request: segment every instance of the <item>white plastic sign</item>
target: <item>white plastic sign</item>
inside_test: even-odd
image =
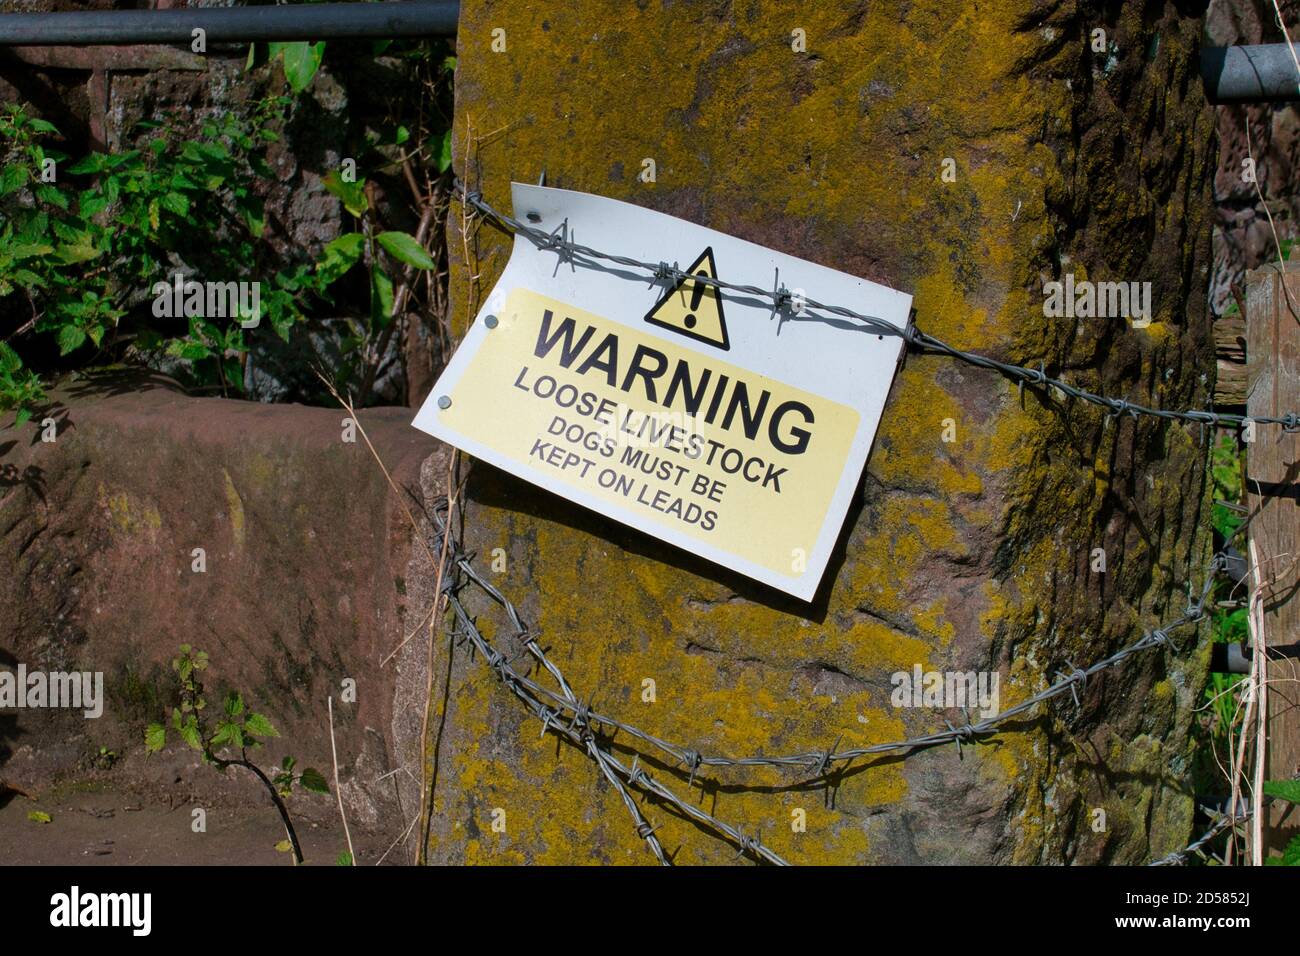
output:
[[[580,256],[567,258],[518,234],[504,273],[414,421],[415,426],[485,461],[584,506],[807,601],[814,597],[865,464],[904,342],[802,306],[804,298],[843,306],[905,328],[912,299],[906,294],[631,204],[572,191],[513,184],[514,217],[597,250],[651,263],[676,262],[688,278],[655,281],[645,271]],[[696,275],[790,294],[779,310],[768,297],[738,293],[693,281]]]

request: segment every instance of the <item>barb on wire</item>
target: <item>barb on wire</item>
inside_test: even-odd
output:
[[[699,767],[793,767],[805,769],[814,781],[828,774],[835,764],[851,762],[863,757],[924,748],[947,743],[970,744],[1000,731],[1002,725],[1052,698],[1074,691],[1076,687],[1100,672],[1119,665],[1134,655],[1155,647],[1168,646],[1171,632],[1202,620],[1213,579],[1208,573],[1200,599],[1189,605],[1181,616],[1163,627],[1145,633],[1142,638],[1086,668],[1073,668],[1053,684],[1017,705],[978,722],[970,722],[926,735],[840,751],[812,751],[783,755],[761,755],[738,757],[707,754],[663,739],[611,715],[577,703],[570,692],[562,695],[540,685],[530,688],[549,706],[576,716],[582,710],[583,719],[613,728],[662,752],[690,771],[692,782]],[[468,561],[456,560],[458,567],[470,582],[478,585],[506,610],[513,621],[519,614],[511,602],[495,587],[483,579]],[[558,681],[563,681],[555,666],[535,642],[531,641],[528,649]]]
[[[1098,394],[1046,374],[1045,369],[1023,366],[957,348],[911,324],[901,328],[876,316],[867,315],[846,307],[823,303],[801,294],[801,314],[818,318],[839,317],[857,321],[862,329],[875,334],[901,337],[913,348],[949,356],[973,366],[996,371],[1014,380],[1022,388],[1028,386],[1054,390],[1071,399],[1075,399],[1106,409],[1106,419],[1143,416],[1191,422],[1204,426],[1244,428],[1247,424],[1278,425],[1288,432],[1300,431],[1300,417],[1294,412],[1279,416],[1250,416],[1201,410],[1175,410],[1155,408],[1127,400]],[[563,233],[549,232],[524,223],[488,204],[477,191],[471,191],[458,179],[454,190],[463,202],[512,233],[526,237],[541,249],[556,252],[560,262],[595,267],[602,261],[646,272],[653,281],[690,279],[698,284],[771,301],[776,312],[789,305],[789,292],[776,285],[772,289],[733,283],[714,277],[690,273],[663,261],[651,262],[603,251],[573,241],[567,223]]]
[[[639,767],[639,755],[627,767],[612,754],[606,741],[597,735],[597,728],[608,727],[661,751],[689,770],[688,788],[692,788],[700,767],[795,767],[806,771],[814,781],[831,775],[838,764],[848,764],[863,757],[898,752],[909,753],[941,744],[972,745],[1005,729],[1002,725],[1053,698],[1070,692],[1097,674],[1147,650],[1171,645],[1171,631],[1202,621],[1221,555],[1212,558],[1199,599],[1190,601],[1180,617],[1088,667],[1072,667],[1053,684],[1019,704],[986,719],[957,726],[913,738],[838,751],[839,739],[831,749],[784,755],[732,757],[706,754],[665,740],[592,707],[590,701],[581,700],[529,630],[512,601],[476,571],[467,554],[448,541],[453,583],[447,593],[459,634],[471,643],[506,687],[513,692],[542,723],[542,734],[553,732],[585,750],[617,792],[632,816],[635,829],[661,863],[668,862],[651,824],[645,819],[628,792],[627,786],[655,796],[678,811],[728,839],[743,853],[780,865],[786,862],[755,836],[751,836],[691,804]],[[495,649],[465,609],[458,592],[467,584],[475,585],[506,611],[516,638],[561,688],[555,691],[518,672],[504,654]],[[431,513],[439,549],[447,527],[442,515],[446,501],[437,503]]]
[[[1233,828],[1249,819],[1252,813],[1248,807],[1244,812],[1236,815],[1224,813],[1218,815],[1209,829],[1185,848],[1173,852],[1148,864],[1148,866],[1178,866],[1186,864],[1188,857],[1195,854],[1202,855],[1202,848],[1223,832]]]
[[[576,697],[556,665],[548,658],[523,626],[516,609],[499,591],[489,586],[484,590],[504,603],[512,620],[526,639],[528,649],[548,670],[564,690],[564,695],[558,695],[515,670],[508,659],[491,644],[465,609],[455,586],[447,596],[456,617],[460,633],[472,644],[506,687],[514,693],[543,724],[543,734],[549,731],[563,737],[586,751],[616,791],[632,817],[636,833],[643,839],[661,864],[668,865],[669,861],[655,832],[658,828],[647,821],[627,789],[629,785],[645,793],[652,794],[675,809],[725,837],[743,852],[776,865],[786,865],[786,861],[756,838],[748,835],[678,796],[671,788],[654,779],[633,760],[630,768],[618,760],[598,736],[595,728],[606,722]],[[462,572],[470,566],[466,556],[449,543],[455,567]],[[433,517],[440,548],[447,525],[436,509]],[[546,705],[548,699],[574,715],[569,722],[557,720],[557,709]],[[475,573],[466,579],[484,585]]]
[[[654,795],[680,812],[729,839],[741,853],[782,865],[785,861],[754,837],[700,810],[640,768],[637,756],[625,767],[612,753],[596,728],[608,727],[668,755],[689,772],[687,787],[692,788],[701,767],[799,767],[817,781],[864,757],[894,753],[910,754],[925,748],[952,743],[960,750],[1005,730],[1004,724],[1063,694],[1070,693],[1079,705],[1078,690],[1092,677],[1149,649],[1171,645],[1170,632],[1201,621],[1222,555],[1213,556],[1199,601],[1190,601],[1183,615],[1086,668],[1069,664],[1054,683],[1019,704],[977,722],[970,721],[922,736],[838,751],[840,740],[831,749],[782,755],[725,756],[705,754],[696,749],[673,743],[595,709],[590,700],[580,699],[528,629],[511,600],[474,569],[469,556],[448,542],[454,577],[447,590],[460,634],[474,646],[505,686],[542,722],[542,734],[555,733],[585,750],[627,806],[637,832],[662,864],[668,862],[651,824],[644,818],[627,788]],[[1168,411],[1096,394],[1047,375],[1044,369],[1015,365],[954,347],[910,324],[901,328],[880,318],[800,296],[803,312],[853,319],[870,332],[901,337],[912,347],[951,356],[972,365],[1000,372],[1024,386],[1048,388],[1106,409],[1107,418],[1146,415],[1210,425],[1279,424],[1289,431],[1300,430],[1297,415],[1253,418],[1202,411]],[[789,306],[789,294],[776,277],[771,290],[683,272],[676,263],[654,262],[603,252],[576,242],[567,221],[559,231],[546,232],[501,213],[458,181],[456,188],[463,202],[542,249],[557,252],[557,262],[592,267],[605,261],[646,272],[653,282],[690,279],[703,285],[770,300],[777,311]],[[464,609],[457,592],[467,583],[477,586],[505,611],[514,630],[514,638],[557,684],[557,692],[518,672],[501,652],[493,647]],[[433,517],[441,548],[448,527],[435,507]]]

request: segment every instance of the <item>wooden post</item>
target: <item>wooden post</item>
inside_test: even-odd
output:
[[[1277,651],[1300,640],[1300,433],[1287,433],[1277,426],[1258,426],[1247,448],[1247,504],[1252,517],[1248,534],[1257,551],[1264,591],[1264,634],[1269,650],[1268,655],[1265,728],[1267,740],[1263,780],[1288,779],[1300,773],[1300,667],[1295,657],[1281,657]],[[1252,271],[1247,276],[1246,352],[1248,361],[1247,406],[1250,417],[1300,412],[1300,263],[1288,263],[1285,278],[1277,263]],[[1262,839],[1265,855],[1279,851],[1300,828],[1300,815],[1286,804],[1273,807],[1265,814]]]

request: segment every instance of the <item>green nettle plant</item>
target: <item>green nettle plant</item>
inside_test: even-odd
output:
[[[149,307],[150,290],[185,264],[198,273],[224,279],[233,262],[255,270],[265,214],[252,184],[270,173],[261,151],[278,136],[269,126],[280,119],[289,99],[277,96],[257,103],[247,117],[229,116],[202,124],[203,139],[178,141],[154,122],[141,123],[142,147],[117,154],[91,153],[73,164],[46,143],[58,133],[50,123],[28,117],[21,106],[9,105],[0,116],[0,146],[5,152],[0,174],[0,297],[21,293],[31,308],[30,330],[54,334],[61,357],[86,347],[132,349],[142,356],[165,355],[193,365],[196,379],[239,383],[239,356],[246,348],[240,325],[200,316],[188,317],[185,328],[170,328],[154,320]],[[301,316],[298,275],[278,274],[263,298],[263,316],[282,337]],[[16,408],[21,417],[31,404],[30,388],[24,395],[0,391],[0,407]],[[11,376],[19,371],[12,346],[3,358]],[[123,325],[134,311],[145,321]]]
[[[280,816],[286,832],[287,843],[297,865],[305,860],[285,802],[296,786],[317,793],[330,793],[327,781],[320,772],[310,767],[297,772],[295,758],[285,756],[279,767],[268,774],[249,759],[248,751],[262,746],[260,738],[278,737],[279,733],[265,715],[247,711],[240,692],[232,691],[225,696],[220,714],[211,721],[200,676],[209,666],[208,654],[182,643],[179,656],[170,662],[179,679],[179,705],[172,709],[170,726],[187,745],[201,754],[204,762],[223,772],[230,767],[240,767],[252,774],[263,784]],[[145,730],[145,750],[149,755],[160,751],[166,746],[168,729],[163,723],[151,723]]]
[[[160,123],[141,122],[132,136],[141,146],[119,154],[92,153],[74,163],[51,145],[58,130],[12,103],[0,111],[0,307],[31,314],[0,346],[0,412],[12,411],[21,425],[44,398],[41,380],[14,344],[30,334],[53,336],[63,368],[75,361],[135,360],[189,378],[194,386],[219,388],[223,394],[241,394],[249,331],[234,316],[156,316],[154,287],[184,271],[204,280],[258,282],[259,324],[288,342],[291,329],[323,305],[334,306],[330,288],[363,259],[370,272],[369,322],[349,322],[354,334],[345,346],[373,352],[373,338],[387,336],[393,313],[393,276],[405,268],[432,269],[433,261],[413,236],[397,231],[349,233],[326,245],[318,261],[305,261],[272,271],[264,242],[265,214],[257,183],[272,178],[263,150],[278,138],[290,97],[263,98],[242,115],[230,113],[202,124],[202,139],[178,139]],[[350,199],[365,182],[346,184],[335,178]]]
[[[1300,780],[1293,780],[1266,781],[1263,786],[1264,792],[1267,796],[1293,804],[1300,805]],[[1266,865],[1300,866],[1300,834],[1292,837],[1284,849],[1281,857],[1273,857],[1266,860]]]

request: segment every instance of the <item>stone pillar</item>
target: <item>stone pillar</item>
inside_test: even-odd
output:
[[[1181,5],[1123,5],[1110,20],[1084,3],[1051,7],[1015,0],[959,9],[944,3],[881,4],[639,3],[593,0],[563,6],[503,0],[464,4],[458,44],[455,169],[490,202],[508,211],[511,180],[546,183],[630,201],[913,293],[919,327],[962,347],[1036,366],[1105,393],[1167,407],[1205,407],[1213,356],[1205,312],[1214,124],[1192,65],[1201,23]],[[603,519],[481,464],[470,469],[464,537],[487,568],[500,547],[506,566],[491,579],[518,603],[578,693],[648,731],[702,751],[735,755],[840,749],[933,732],[960,713],[891,706],[895,672],[998,670],[1003,709],[1179,614],[1208,554],[1200,527],[1204,450],[1195,427],[1125,417],[1107,424],[1099,409],[1060,404],[946,357],[911,355],[896,382],[836,558],[816,601],[808,606]],[[1207,665],[1188,635],[1182,653],[1151,652],[1055,703],[984,744],[857,762],[828,788],[796,770],[740,769],[696,774],[692,798],[795,863],[1139,862],[1182,845],[1192,832],[1188,729]],[[432,858],[448,862],[652,862],[617,796],[582,752],[539,737],[540,727],[462,647],[448,652],[438,648]],[[1152,282],[1153,321],[1045,318],[1043,285],[1067,272],[1079,280]],[[462,332],[509,256],[509,239],[490,226],[464,222],[456,205],[449,224],[456,328]],[[736,849],[651,802],[644,810],[678,863],[728,863]],[[689,771],[642,761],[659,778],[686,793]],[[520,652],[484,603],[480,618],[508,654]],[[428,495],[443,491],[443,475],[425,470]],[[505,809],[506,833],[490,829],[494,808]],[[807,832],[793,832],[792,811],[803,808]],[[657,702],[643,703],[644,679],[654,679]]]

